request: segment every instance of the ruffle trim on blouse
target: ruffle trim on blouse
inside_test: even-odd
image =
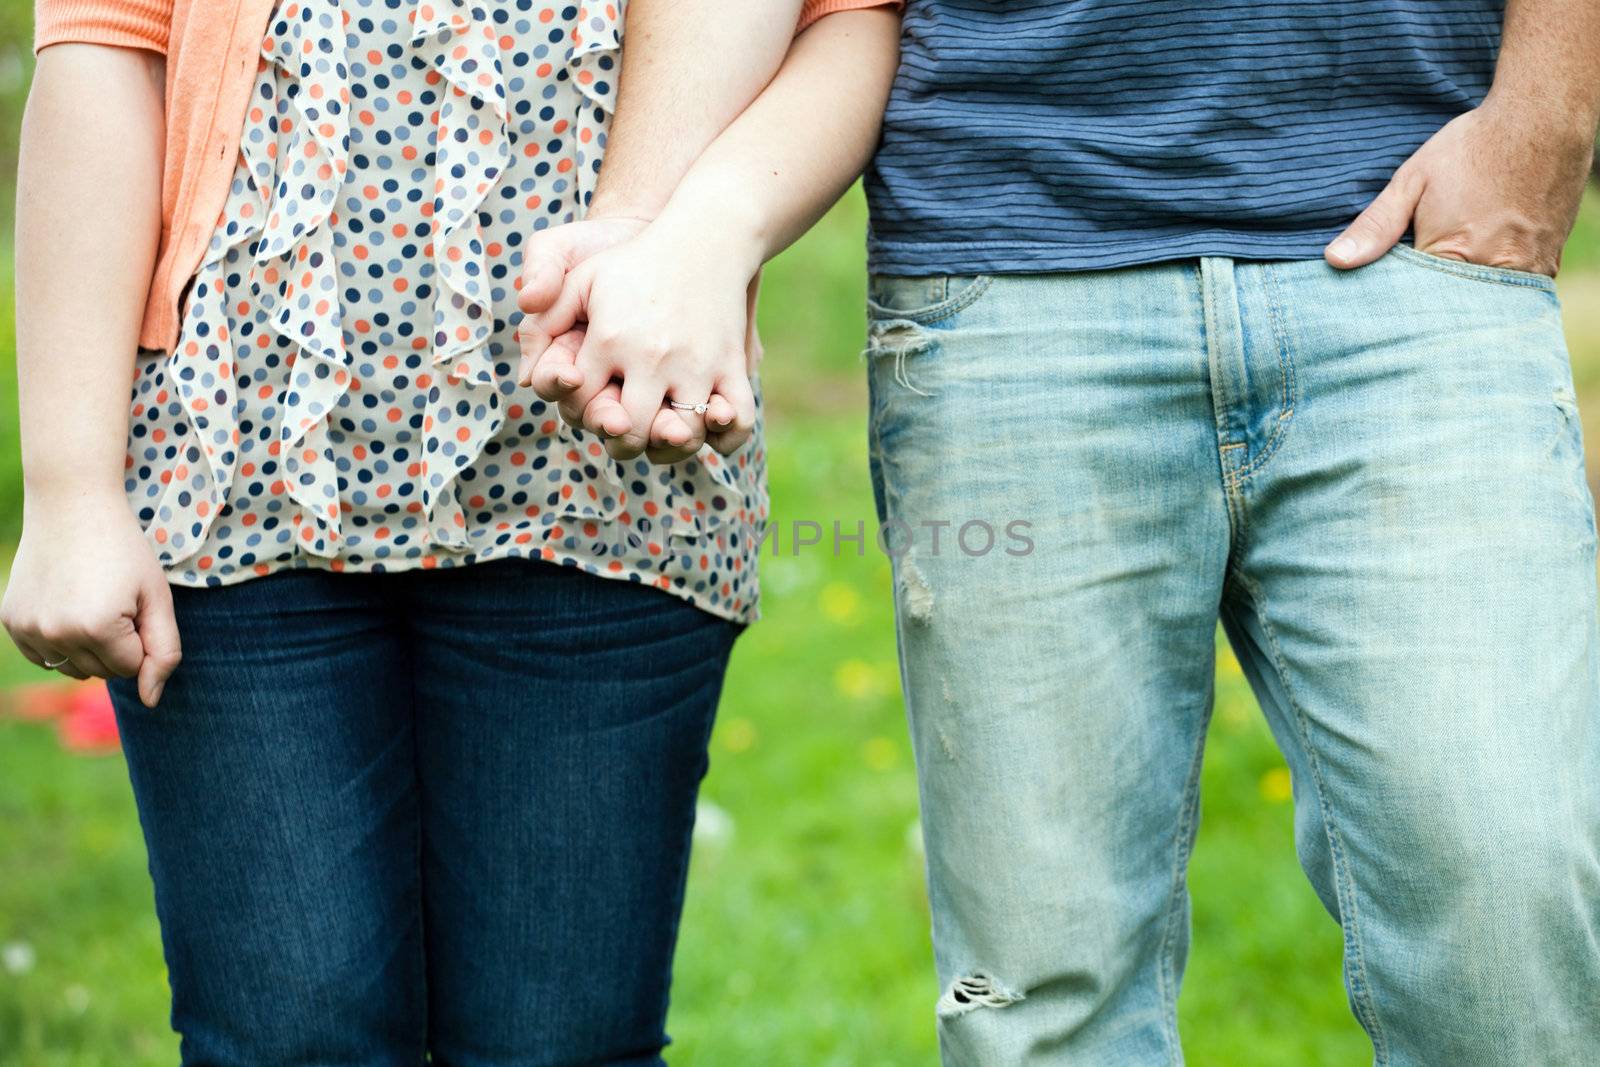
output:
[[[593,193],[606,143],[609,110],[614,104],[621,57],[625,0],[592,0],[581,6],[570,34],[571,39],[566,61],[569,75],[586,102],[576,119],[575,172],[576,197],[579,207],[586,210]]]
[[[341,519],[338,464],[329,440],[329,417],[352,383],[351,358],[345,348],[332,221],[349,162],[349,95],[343,14],[335,0],[287,0],[274,16],[263,42],[263,54],[285,77],[278,83],[293,105],[292,119],[280,120],[277,142],[269,147],[277,176],[256,253],[250,286],[273,329],[295,346],[278,430],[279,456],[288,495],[299,505],[294,520],[299,548],[327,558],[338,553]],[[291,188],[279,149],[289,158],[310,160],[303,186]]]
[[[503,422],[498,375],[489,343],[495,327],[485,243],[478,213],[508,165],[511,156],[506,89],[500,57],[499,36],[484,6],[463,0],[416,0],[412,12],[414,50],[434,69],[428,79],[444,82],[436,115],[437,124],[432,253],[436,279],[428,408],[424,421],[425,449],[421,470],[423,503],[431,542],[456,551],[469,550],[466,517],[453,489],[459,474],[472,465]],[[475,113],[481,119],[475,134],[470,119]]]
[[[216,240],[194,281],[226,299],[226,258],[241,246],[252,248],[249,289],[270,328],[290,343],[288,379],[274,434],[285,490],[297,506],[293,519],[298,549],[322,558],[336,558],[342,548],[338,453],[329,440],[331,415],[352,385],[352,357],[345,349],[334,233],[339,192],[350,166],[349,86],[344,19],[338,0],[284,0],[263,41],[264,68],[241,147],[241,166]],[[475,464],[504,421],[508,367],[497,367],[490,343],[496,329],[489,271],[491,259],[478,216],[512,160],[508,100],[498,32],[485,6],[471,0],[411,0],[411,44],[439,87],[430,247],[435,279],[429,380],[417,380],[427,391],[419,487],[429,542],[450,551],[472,551],[466,512],[458,495],[459,476]],[[540,512],[547,545],[613,522],[627,541],[661,545],[698,539],[728,522],[764,520],[743,508],[748,450],[727,460],[711,451],[670,467],[612,460],[599,443],[552,418],[544,444],[550,471],[581,470],[585,478],[553,480]],[[226,317],[188,324],[167,368],[192,428],[169,479],[152,533],[168,566],[195,555],[230,494],[239,443],[235,340]],[[565,69],[579,95],[574,156],[555,162],[581,218],[598,173],[620,57],[624,5],[616,1],[582,5],[571,31]],[[272,92],[282,92],[293,105],[280,121]],[[290,186],[288,159],[311,161]]]
[[[272,241],[276,247],[290,248],[295,225],[270,212],[279,156],[278,137],[295,137],[294,146],[303,152],[311,146],[294,130],[281,126],[275,116],[277,79],[271,76],[282,41],[269,29],[241,143],[241,159],[215,235],[195,276],[179,344],[167,359],[165,373],[184,408],[189,433],[178,462],[162,475],[166,487],[148,532],[165,567],[181,563],[197,554],[229,497],[236,471],[240,434],[236,380],[240,344],[250,343],[236,334],[229,316],[220,312],[229,290],[228,259],[239,248],[251,249],[250,290],[266,301],[291,290],[288,271],[255,260]],[[316,274],[308,248],[302,278]],[[273,315],[281,321],[291,310],[279,302]]]

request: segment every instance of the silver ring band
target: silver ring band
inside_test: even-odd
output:
[[[668,400],[669,405],[672,409],[692,412],[697,415],[705,415],[709,409],[709,401],[696,404],[688,404]]]
[[[70,657],[64,657],[58,661],[52,662],[47,660],[43,663],[43,667],[48,670],[56,670],[65,665],[70,661]]]

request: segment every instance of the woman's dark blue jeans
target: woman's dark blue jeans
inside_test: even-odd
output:
[[[148,851],[185,1064],[233,1067],[439,1065],[450,1067],[658,1064],[698,786],[707,767],[707,743],[729,653],[740,628],[658,591],[542,563],[511,560],[461,568],[372,575],[293,570],[223,588],[173,590],[185,656],[155,711],[141,707],[131,682],[111,683]]]

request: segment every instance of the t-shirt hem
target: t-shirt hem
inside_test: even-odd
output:
[[[1343,230],[1339,227],[1292,233],[1273,234],[1209,231],[1137,241],[1109,239],[1092,243],[1005,241],[945,241],[911,242],[876,240],[869,242],[869,268],[873,273],[898,275],[1021,274],[1117,269],[1202,257],[1223,257],[1252,260],[1321,260],[1325,246]]]

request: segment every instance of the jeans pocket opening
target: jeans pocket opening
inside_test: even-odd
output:
[[[979,274],[918,277],[878,275],[870,279],[868,304],[869,320],[905,320],[922,326],[931,325],[949,318],[969,307],[984,295],[994,281],[994,275]]]
[[[1423,267],[1475,281],[1540,289],[1555,293],[1554,279],[1542,274],[1510,268],[1486,265],[1434,255],[1420,250],[1409,244],[1397,244],[1391,253]]]

